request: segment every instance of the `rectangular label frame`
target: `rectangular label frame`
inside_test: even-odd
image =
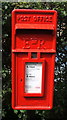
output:
[[[24,85],[23,84],[24,87],[24,89],[23,87],[24,91],[24,97],[43,97],[44,93],[44,86],[45,74],[45,59],[25,59],[23,60],[24,70],[23,77],[24,83],[23,81]],[[41,89],[42,87],[42,92],[40,93],[25,93],[25,65],[27,62],[35,62],[42,63],[42,86]]]

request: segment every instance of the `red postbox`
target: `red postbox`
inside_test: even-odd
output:
[[[35,109],[42,110],[51,109],[53,105],[53,100],[54,82],[54,66],[55,62],[56,44],[56,36],[57,18],[57,12],[53,10],[42,10],[16,9],[17,10],[13,10],[12,15],[12,108],[14,109],[21,110],[37,110]]]

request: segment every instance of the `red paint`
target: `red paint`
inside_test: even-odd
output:
[[[55,62],[56,44],[56,37],[57,19],[57,12],[53,10],[37,10],[15,9],[17,10],[13,10],[12,15],[12,107],[13,109],[24,110],[46,110],[51,109],[53,106],[53,100],[54,82],[54,66]],[[25,63],[28,62],[41,62],[42,64],[42,92],[40,93],[25,93]],[[36,58],[32,58],[32,54],[34,53],[38,56]]]

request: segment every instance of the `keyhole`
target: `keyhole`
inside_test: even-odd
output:
[[[20,81],[22,82],[22,78]]]

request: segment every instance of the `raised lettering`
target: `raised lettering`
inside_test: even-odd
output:
[[[29,49],[30,47],[30,41],[29,40],[25,40],[24,43],[26,45],[23,47]]]
[[[17,15],[17,22],[36,22],[34,23],[38,22],[42,22],[43,23],[48,22],[52,22],[53,18],[53,17],[48,15],[46,16],[47,15],[43,16],[30,16],[24,15],[26,16],[21,15]],[[32,19],[31,20],[31,18],[32,18]]]
[[[52,22],[52,16],[49,16],[49,22]]]
[[[23,44],[23,48],[26,49],[31,49],[29,48],[34,49],[32,48],[37,49],[45,49],[45,40],[40,40],[36,38],[23,38],[24,43]]]
[[[19,22],[26,21],[30,21],[31,16],[21,16],[23,15],[19,16],[18,14],[17,19]]]
[[[40,48],[42,48],[45,42],[44,40],[40,40]]]
[[[46,22],[49,22],[49,18],[50,17],[46,16]]]
[[[37,22],[37,17],[35,16],[33,16],[35,22]]]
[[[38,41],[39,40],[34,39],[31,41],[31,45],[36,45]]]

